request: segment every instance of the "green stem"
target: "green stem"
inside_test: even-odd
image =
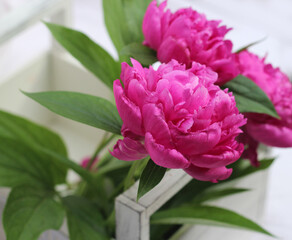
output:
[[[95,160],[98,155],[111,141],[115,136],[113,133],[108,139],[107,137],[108,133],[105,133],[101,142],[92,156],[89,162],[86,167],[87,170],[90,170],[92,168],[92,164],[93,165]]]
[[[94,153],[90,159],[89,163],[87,164],[86,169],[89,170],[91,169],[94,163],[96,158],[101,151],[114,139],[115,135],[113,134],[109,137],[108,138],[108,133],[105,133],[100,143]],[[78,195],[82,195],[85,191],[87,186],[86,182],[82,181],[79,186],[77,190],[76,189],[76,194]]]

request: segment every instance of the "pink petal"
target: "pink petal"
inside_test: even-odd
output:
[[[222,146],[216,147],[206,154],[196,156],[192,156],[190,159],[193,165],[204,168],[216,168],[225,166],[230,164],[234,162],[239,159],[244,149],[244,145],[242,144],[238,144],[238,143],[234,141],[235,145],[231,147],[229,146]]]
[[[122,140],[118,140],[112,152],[111,153],[113,156],[121,160],[129,161],[142,159],[146,157],[148,155],[146,150],[142,144],[138,141],[136,141],[126,137]]]
[[[172,17],[171,22],[165,33],[164,39],[168,38],[169,37],[173,37],[177,39],[182,38],[180,39],[191,40],[191,24],[192,24],[190,20],[187,16],[182,15],[177,17]]]
[[[124,85],[126,90],[127,90],[127,89],[129,82],[133,77],[133,71],[132,67],[127,64],[126,62],[122,62],[121,65],[121,71],[120,78]]]
[[[91,157],[86,157],[82,159],[80,166],[86,169],[91,159]],[[99,161],[98,157],[96,157],[93,162],[92,166],[91,166],[90,170],[93,170],[94,165]]]
[[[124,137],[128,137],[132,139],[133,140],[140,141],[144,141],[144,134],[143,136],[139,135],[138,135],[134,133],[123,124],[121,130],[122,136]]]
[[[150,64],[148,73],[147,78],[147,86],[149,91],[155,91],[157,83],[157,82],[159,79],[159,77],[157,73]]]
[[[157,143],[156,142],[151,134],[147,132],[145,136],[145,146],[152,160],[158,165],[167,168],[187,168],[190,164],[188,160],[180,153],[177,150],[173,149],[169,149],[164,146]]]
[[[144,135],[142,128],[142,120],[141,113],[139,107],[132,102],[125,96],[124,91],[119,80],[115,80],[113,90],[118,112],[120,116],[123,121],[124,125],[134,133],[140,135]]]
[[[142,114],[143,116],[143,121],[145,132],[149,132],[154,137],[156,142],[165,146],[168,148],[174,147],[173,146],[169,128],[166,122],[163,114],[161,110],[154,104],[147,104],[143,106]]]
[[[141,108],[142,108],[143,104],[145,101],[148,95],[148,94],[142,84],[136,79],[132,79],[129,84],[128,89],[128,93],[127,95],[130,100],[135,103]]]
[[[173,110],[174,106],[173,100],[172,96],[167,88],[164,88],[159,94],[159,100],[162,102],[165,115],[166,118],[169,117]]]
[[[210,181],[216,183],[219,181],[217,180],[224,180],[230,177],[231,173],[232,173],[232,169],[227,169],[226,167],[210,168],[203,168],[197,167],[191,164],[189,168],[187,168],[183,170],[194,178],[201,181]]]
[[[281,125],[273,125],[268,123],[264,124],[259,124],[249,121],[248,120],[248,124],[246,126],[249,136],[250,135],[257,141],[261,142],[267,145],[277,147],[292,147],[292,129]]]
[[[157,5],[156,1],[152,1],[148,7],[145,14],[142,27],[143,33],[145,38],[145,42],[144,43],[154,49],[157,50],[160,44],[161,40],[161,18],[160,20],[161,11],[157,6]]]
[[[131,57],[131,62],[133,66],[133,67],[141,77],[145,78],[145,72],[141,64],[136,60],[132,58]]]
[[[177,134],[175,137],[175,144],[177,149],[184,154],[189,155],[193,155],[205,153],[210,150],[219,142],[221,135],[221,129],[218,124],[219,123],[215,123],[208,128],[202,131],[193,132],[188,134]]]
[[[191,112],[195,111],[193,110],[198,110],[200,107],[203,108],[209,103],[210,99],[209,93],[207,89],[203,86],[199,86],[195,91],[189,98],[185,106],[184,107],[188,109]]]
[[[181,63],[185,63],[188,65],[192,64],[191,63],[190,56],[190,52],[188,48],[187,49],[187,45],[183,39],[178,39],[178,40],[172,37],[169,37],[163,41],[159,48],[157,52],[157,56],[159,60],[159,61],[167,63],[168,62],[172,59],[174,59]]]

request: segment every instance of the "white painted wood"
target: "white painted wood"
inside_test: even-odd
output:
[[[0,45],[7,41],[29,27],[39,21],[45,17],[52,16],[53,20],[54,20],[58,23],[62,23],[67,24],[70,20],[70,10],[68,10],[70,5],[70,0],[31,0],[20,8],[16,8],[13,12],[7,14],[1,19],[0,24]]]
[[[266,200],[266,192],[268,185],[268,171],[263,171],[265,172],[260,172],[239,180],[237,181],[233,181],[227,184],[228,187],[242,188],[246,188],[251,189],[251,191],[226,197],[219,199],[207,202],[204,204],[221,207],[234,211],[260,224],[263,224],[264,213]],[[191,226],[183,233],[178,237],[174,237],[169,240],[174,240],[178,239],[183,240],[201,240],[226,239],[230,240],[237,239],[235,240],[258,239],[259,237],[263,237],[267,240],[271,238],[269,238],[257,233],[253,232],[236,229],[228,228],[223,228],[206,226],[194,225],[196,226]]]
[[[144,196],[137,202],[135,201],[137,192],[138,182],[128,190],[119,196],[116,200],[116,240],[149,240],[150,224],[150,216],[155,212],[176,193],[191,180],[191,177],[182,171],[178,170],[170,170],[160,184]],[[268,178],[268,171],[254,174],[245,178],[229,182],[220,187],[227,187],[246,188],[251,189],[251,191],[207,202],[210,205],[226,208],[237,212],[257,222],[261,222],[264,212],[266,198],[266,194]],[[235,230],[228,228],[220,228],[195,225],[190,225],[182,227],[182,230],[173,236],[170,240],[189,240],[234,239],[248,239],[259,234],[240,230]]]
[[[62,6],[55,12],[51,16],[51,22],[62,25],[63,26],[70,27],[70,26],[72,22],[72,13],[71,9],[72,7],[71,0],[63,0]],[[52,51],[57,54],[59,54],[63,52],[67,52],[64,48],[60,46],[60,45],[51,34],[52,44]]]
[[[174,169],[168,171],[165,175],[161,182],[154,188],[146,194],[137,202],[136,199],[138,188],[139,181],[137,182],[128,190],[116,198],[116,240],[149,240],[150,226],[150,216],[156,211],[173,196],[182,188],[192,179],[191,177],[181,170]]]

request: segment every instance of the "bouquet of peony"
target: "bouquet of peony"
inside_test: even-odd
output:
[[[85,158],[80,165],[69,159],[65,145],[59,135],[44,127],[22,118],[3,111],[0,112],[0,185],[12,188],[3,215],[3,224],[8,240],[35,240],[47,229],[59,229],[66,219],[70,240],[125,239],[116,232],[119,222],[115,222],[115,199],[138,180],[137,201],[152,193],[152,189],[159,184],[169,169],[180,169],[192,179],[159,210],[151,216],[151,239],[169,239],[182,225],[192,223],[245,229],[272,236],[268,231],[242,215],[227,209],[209,205],[208,201],[243,192],[247,189],[225,187],[227,183],[268,168],[275,159],[259,159],[258,152],[260,144],[279,147],[292,147],[292,85],[285,74],[248,50],[249,46],[233,52],[233,43],[224,36],[231,30],[216,20],[210,20],[204,15],[190,8],[170,12],[165,1],[159,4],[155,1],[143,0],[104,0],[103,4],[106,27],[118,54],[118,59],[114,59],[109,53],[81,32],[50,23],[45,23],[57,41],[85,67],[112,91],[114,97],[109,100],[100,97],[74,92],[44,92],[24,94],[54,112],[64,117],[104,130],[105,134],[92,157]],[[70,169],[81,177],[75,182],[68,182],[67,174]]]

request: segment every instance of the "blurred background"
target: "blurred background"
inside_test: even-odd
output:
[[[0,108],[8,110],[49,126],[58,131],[65,139],[69,147],[70,155],[77,161],[92,153],[99,138],[100,132],[60,118],[43,109],[20,94],[18,89],[33,91],[47,90],[51,89],[77,91],[109,97],[109,92],[67,54],[54,42],[46,28],[40,21],[41,19],[53,21],[60,24],[70,26],[87,34],[115,57],[117,56],[104,24],[101,0],[0,0]],[[169,7],[174,10],[180,7],[190,7],[207,15],[208,19],[222,19],[223,24],[234,29],[228,33],[228,38],[234,41],[234,51],[252,42],[265,39],[250,49],[261,56],[267,56],[267,61],[280,68],[292,78],[292,63],[291,59],[292,51],[292,0],[168,0]],[[281,239],[286,240],[292,239],[292,190],[290,184],[290,178],[292,166],[292,149],[273,149],[273,155],[277,156],[277,160],[272,167],[269,176],[267,196],[263,202],[265,206],[265,214],[261,224]],[[246,239],[270,239],[251,232]],[[5,194],[0,195],[0,200],[5,201]],[[0,229],[0,240],[4,239]],[[72,65],[77,67],[72,70]]]

